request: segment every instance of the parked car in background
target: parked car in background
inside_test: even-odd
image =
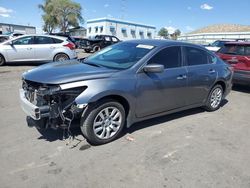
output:
[[[211,44],[210,44],[204,47],[207,49],[213,52],[217,52],[221,47],[223,47],[226,42],[235,41],[233,40],[216,40],[216,41]]]
[[[120,42],[120,41],[117,37],[108,35],[96,35],[94,38],[86,39],[85,40],[81,42],[81,44],[80,48],[84,49],[86,53],[92,52],[96,52],[103,48],[116,43]]]
[[[246,84],[250,86],[250,42],[227,42],[217,53],[217,55],[223,60],[231,65],[234,69],[233,82],[239,84]]]
[[[84,136],[90,143],[97,144],[103,144],[111,141],[118,137],[124,126],[129,127],[136,122],[155,117],[197,107],[204,107],[209,111],[214,111],[220,108],[221,102],[230,91],[231,87],[232,72],[228,65],[214,54],[203,47],[197,45],[175,41],[159,40],[133,40],[131,41],[121,42],[106,48],[81,61],[76,60],[46,64],[29,71],[23,74],[23,85],[20,91],[21,106],[28,116],[28,126],[35,126],[41,133],[50,127],[66,129],[70,128],[72,120],[79,118],[81,119],[80,127]]]
[[[8,35],[0,35],[0,43],[1,43],[10,39],[10,36]]]
[[[59,61],[76,58],[75,45],[70,41],[64,37],[45,35],[24,35],[19,37],[11,39],[0,44],[0,65],[3,65],[7,62],[33,62],[37,61],[41,62],[46,61]]]

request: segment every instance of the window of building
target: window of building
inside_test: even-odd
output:
[[[95,33],[99,32],[98,31],[98,27],[95,27]]]
[[[104,32],[103,31],[103,26],[100,26],[100,33]]]
[[[91,33],[91,27],[87,28],[89,29],[89,33]]]
[[[148,38],[152,39],[150,38],[152,38],[152,33],[150,32],[147,33]]]
[[[171,68],[180,67],[181,65],[181,48],[176,46],[177,47],[168,47],[162,50],[155,55],[150,59],[149,64],[159,64],[164,65],[164,68]]]
[[[185,47],[186,61],[188,66],[199,65],[207,64],[208,62],[208,57],[206,52],[200,49],[195,48],[191,47]]]

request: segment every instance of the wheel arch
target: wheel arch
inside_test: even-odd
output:
[[[63,52],[59,52],[55,53],[55,55],[53,57],[53,61],[55,61],[56,56],[60,54],[66,55],[69,59],[70,59],[69,55],[67,53]]]

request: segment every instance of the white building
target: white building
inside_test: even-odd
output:
[[[185,41],[193,43],[202,44],[208,44],[213,42],[217,40],[228,39],[245,39],[250,40],[250,26],[241,25],[235,24],[216,24],[214,25],[208,26],[197,30],[190,33],[181,35],[178,39],[178,40]]]
[[[18,25],[14,24],[0,23],[0,34],[14,33],[27,34],[35,34],[36,32],[36,27],[30,26]]]
[[[115,36],[121,40],[142,39],[151,39],[155,38],[156,27],[149,25],[142,24],[138,23],[116,19],[110,18],[101,18],[97,19],[87,20],[87,37],[91,37],[93,36],[102,34],[103,35],[111,35]]]

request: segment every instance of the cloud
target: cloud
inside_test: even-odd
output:
[[[187,10],[191,10],[192,8],[193,7],[189,6],[188,5]]]
[[[201,9],[206,10],[212,10],[213,8],[213,7],[205,3],[206,4],[202,4],[200,7]]]
[[[188,31],[193,31],[195,29],[190,26],[185,26],[185,29]]]
[[[12,9],[8,9],[0,6],[0,16],[5,17],[10,17],[10,14],[14,12],[13,11]]]
[[[107,8],[111,5],[108,4],[105,4],[104,7]]]
[[[171,26],[167,26],[169,27],[165,27],[168,31],[169,34],[173,34],[175,32],[176,28]]]

